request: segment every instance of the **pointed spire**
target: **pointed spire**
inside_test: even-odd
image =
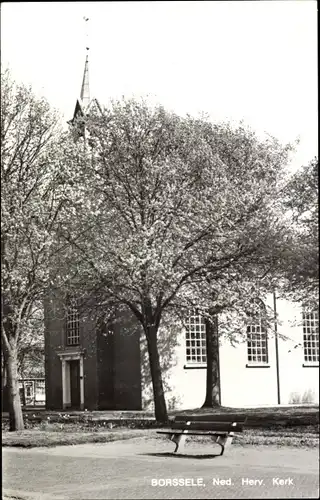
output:
[[[85,65],[82,84],[81,89],[80,97],[83,108],[85,108],[89,105],[90,101],[89,79],[89,66],[88,53],[86,56]]]

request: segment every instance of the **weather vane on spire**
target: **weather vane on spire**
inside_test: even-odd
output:
[[[85,16],[84,15],[83,19],[85,22],[85,35],[86,39],[85,37],[86,43],[86,50],[89,51],[88,35],[88,31],[87,29],[89,18]]]

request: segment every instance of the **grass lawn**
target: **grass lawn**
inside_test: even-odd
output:
[[[192,410],[177,412],[174,414],[179,415],[186,415],[190,414],[199,415],[214,415],[218,418],[218,414],[227,414],[236,418],[241,418],[246,419],[246,428],[263,427],[269,427],[278,426],[287,427],[311,425],[319,425],[319,405],[295,406],[291,406],[260,407],[256,408],[232,408],[228,407],[208,408],[199,408]]]
[[[2,421],[2,446],[31,447],[69,445],[88,443],[103,443],[118,440],[125,440],[139,437],[146,439],[167,439],[162,435],[156,434],[156,422],[151,420],[143,422],[139,417],[139,412],[135,413],[135,419],[119,420],[119,412],[103,417],[103,412],[98,412],[73,415],[55,413],[43,412],[41,416],[34,414],[29,416],[26,422],[26,430],[17,432],[8,432],[7,422]],[[240,446],[253,445],[269,445],[303,447],[319,447],[319,406],[291,406],[289,407],[245,408],[239,409],[231,408],[201,409],[179,412],[171,412],[171,416],[182,414],[212,414],[216,415],[228,413],[239,417],[247,416],[247,424],[243,433],[235,436],[233,443]],[[194,436],[191,440],[202,441],[209,441],[210,438],[198,437]]]
[[[77,428],[76,424],[70,424],[62,430],[58,430],[53,424],[49,424],[46,429],[41,429],[37,428],[14,432],[2,432],[2,446],[8,446],[28,448],[35,447],[49,447],[61,445],[72,445],[88,443],[103,443],[120,440],[124,440],[146,436],[146,430],[139,430],[117,429],[116,431],[104,430],[93,432],[87,432],[82,429]]]
[[[319,412],[319,404],[308,404],[304,405],[283,405],[271,406],[245,407],[241,408],[235,407],[227,407],[223,406],[211,408],[198,408],[174,413],[202,412],[206,412],[213,413],[213,412],[222,413],[230,412],[235,413],[251,413],[262,414],[267,413],[290,414],[302,413],[306,414],[315,412]]]
[[[313,404],[303,406],[301,405],[276,406],[240,408],[229,407],[201,408],[173,412],[174,415],[185,414],[212,414],[216,415],[223,414],[232,414],[240,416],[264,418],[273,416],[275,418],[286,418],[284,417],[293,418],[298,416],[307,417],[314,415],[319,415],[319,405]]]
[[[119,440],[126,440],[139,437],[147,440],[156,438],[160,440],[167,439],[162,435],[156,434],[156,429],[133,429],[119,428],[115,430],[98,430],[94,432],[90,432],[77,428],[77,424],[70,424],[61,430],[52,427],[53,424],[49,424],[46,429],[36,429],[13,432],[2,432],[2,446],[9,446],[29,448],[32,447],[48,447],[62,445],[72,445],[88,443],[104,443]],[[314,426],[305,426],[303,427],[280,429],[250,429],[246,430],[240,435],[236,435],[233,441],[234,445],[244,446],[249,445],[269,445],[303,447],[319,447],[319,436],[317,430]],[[210,438],[206,438],[195,436],[189,439],[199,442],[209,442]]]

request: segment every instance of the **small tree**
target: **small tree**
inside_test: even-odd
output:
[[[19,346],[25,345],[27,336],[31,334],[31,323],[35,308],[50,280],[50,266],[57,257],[59,248],[56,236],[56,231],[63,213],[63,208],[70,196],[64,175],[71,166],[69,159],[73,143],[68,143],[67,136],[61,132],[57,115],[51,111],[47,102],[34,96],[31,89],[14,83],[7,70],[1,76],[1,177],[2,191],[1,234],[2,294],[1,337],[8,390],[10,430],[24,429],[18,387],[18,370]]]
[[[166,421],[167,415],[158,349],[158,332],[164,313],[175,307],[182,308],[209,298],[219,287],[234,286],[242,280],[244,270],[255,263],[259,266],[262,254],[265,262],[271,259],[285,231],[278,212],[277,190],[283,178],[283,167],[286,163],[290,147],[283,147],[274,139],[259,140],[253,132],[242,126],[235,129],[227,124],[213,124],[206,119],[182,118],[159,107],[151,108],[146,104],[132,100],[113,104],[113,108],[89,119],[86,124],[89,137],[88,146],[74,174],[78,176],[78,187],[86,186],[86,197],[81,206],[77,206],[72,222],[61,231],[78,253],[78,263],[74,252],[72,263],[83,269],[87,284],[90,279],[115,300],[127,306],[141,324],[147,341],[157,421]],[[80,227],[84,230],[83,237],[79,237]]]

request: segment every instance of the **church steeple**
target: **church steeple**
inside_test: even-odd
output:
[[[76,121],[80,117],[86,117],[92,110],[97,109],[102,114],[102,110],[97,99],[90,99],[89,74],[89,63],[88,50],[89,52],[88,40],[86,40],[86,56],[83,76],[81,88],[80,95],[77,100],[74,112],[73,117],[67,124],[74,125]],[[83,17],[87,27],[87,23],[89,20],[89,18]],[[86,33],[86,37],[88,36]]]
[[[80,116],[85,116],[91,103],[90,99],[89,78],[89,64],[88,53],[86,56],[82,83],[81,88],[80,95],[76,102],[76,105],[74,111],[73,117],[68,123],[71,125],[73,125],[76,119]]]
[[[90,98],[89,77],[89,64],[88,53],[86,56],[84,71],[83,78],[80,95],[81,104],[83,109],[87,108],[87,106],[89,106],[90,102]]]

